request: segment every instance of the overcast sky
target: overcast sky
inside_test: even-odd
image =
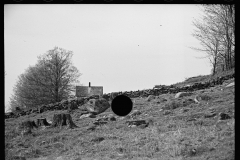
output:
[[[13,92],[13,87],[16,83],[17,77],[27,69],[31,65],[36,64],[38,55],[45,53],[56,46],[64,49],[73,51],[73,63],[82,74],[80,82],[87,86],[89,81],[94,86],[103,86],[103,92],[106,93],[117,91],[126,91],[148,89],[160,84],[167,85],[183,81],[187,77],[209,74],[211,69],[208,59],[201,59],[197,58],[205,55],[188,47],[199,47],[199,43],[191,34],[194,28],[192,24],[193,18],[198,19],[202,13],[199,5],[101,5],[4,5],[4,12],[5,66],[5,105],[8,106],[10,97]]]

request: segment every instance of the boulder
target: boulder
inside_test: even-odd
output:
[[[118,97],[118,92],[113,92],[110,94],[110,98],[111,102],[117,95]]]
[[[80,119],[84,118],[89,117],[91,118],[92,114],[90,113],[86,114],[84,114],[79,117]]]
[[[105,94],[101,97],[107,100],[108,102],[110,100],[110,96],[106,94]]]
[[[235,82],[233,82],[229,84],[226,86],[226,88],[234,86],[233,87],[235,86]]]
[[[76,102],[78,106],[81,105],[85,104],[84,103],[84,98],[77,98]]]
[[[94,114],[96,115],[101,113],[108,109],[110,106],[109,102],[105,99],[103,98],[99,98],[101,99],[91,99],[87,102],[86,107],[86,108],[89,112]]]
[[[189,96],[193,94],[189,92],[188,92],[178,92],[175,96],[175,98],[181,98],[179,97]]]
[[[155,96],[153,95],[149,95],[146,100],[149,101],[153,100],[154,98],[155,100]]]

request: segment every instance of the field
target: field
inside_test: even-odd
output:
[[[33,134],[22,136],[16,128],[21,121],[28,120],[35,120],[39,118],[45,118],[48,120],[52,120],[54,114],[67,111],[54,111],[20,117],[16,119],[11,118],[5,120],[5,159],[19,159],[23,157],[30,160],[90,160],[95,159],[99,160],[122,159],[148,160],[152,159],[159,160],[235,160],[235,99],[234,87],[226,88],[224,87],[235,79],[230,79],[222,85],[216,86],[208,89],[196,91],[191,95],[175,99],[175,94],[163,94],[150,101],[145,100],[148,98],[133,98],[134,103],[133,110],[138,110],[139,114],[122,118],[114,115],[118,119],[99,126],[94,128],[92,123],[96,118],[81,118],[77,109],[71,114],[73,121],[79,128],[72,129],[60,128],[39,128],[33,130]],[[135,126],[129,127],[125,122],[132,119],[139,120],[152,120],[153,124],[146,127]],[[106,115],[113,114],[109,108],[107,111],[97,116],[97,118],[102,117]],[[194,102],[194,98],[198,95],[201,98],[198,103]],[[224,114],[230,115],[226,118],[220,116]]]

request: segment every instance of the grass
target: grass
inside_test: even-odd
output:
[[[234,98],[235,96],[231,89],[220,90],[222,86],[217,86],[209,89],[195,91],[192,95],[175,99],[173,94],[164,94],[155,99],[148,102],[145,98],[135,98],[134,110],[138,110],[142,113],[135,118],[138,119],[152,119],[155,124],[145,128],[129,128],[125,123],[128,119],[113,121],[98,127],[92,131],[87,129],[91,124],[94,119],[90,118],[79,119],[77,110],[71,115],[74,122],[80,128],[72,129],[59,128],[43,129],[35,129],[32,134],[22,137],[16,129],[19,122],[26,120],[35,120],[38,118],[46,118],[52,120],[54,114],[65,111],[54,111],[20,117],[16,119],[5,119],[5,159],[11,160],[16,156],[23,156],[28,159],[32,159],[42,157],[48,157],[48,159],[55,159],[60,156],[64,159],[73,160],[80,159],[123,159],[146,160],[154,159],[173,160],[217,160],[233,160],[235,153],[235,139]],[[218,120],[218,114],[222,112],[227,113],[233,118],[221,121]],[[192,101],[196,95],[202,96],[199,104]],[[216,116],[206,118],[206,115],[216,113]],[[109,110],[99,116],[110,114],[112,110]],[[169,111],[170,114],[164,115],[164,111]],[[167,100],[161,101],[162,97]]]
[[[232,69],[227,71],[217,73],[214,75],[201,75],[193,77],[187,78],[186,77],[185,81],[174,84],[172,85],[179,87],[181,87],[187,85],[193,85],[195,83],[203,83],[217,78],[218,77],[223,77],[229,75],[231,75],[235,73],[235,71],[236,70]]]

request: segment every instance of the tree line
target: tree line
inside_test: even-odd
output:
[[[228,5],[219,4],[215,5],[203,5],[203,9],[204,13],[200,20],[195,20],[193,23],[196,29],[194,31],[193,35],[196,39],[200,41],[202,48],[192,48],[196,50],[205,52],[210,61],[212,65],[212,73],[213,75],[218,72],[221,71],[229,70],[235,67],[235,5]]]
[[[75,66],[73,66],[71,59],[73,55],[73,51],[68,51],[62,48],[54,47],[54,49],[50,50],[43,54],[38,57],[37,63],[33,66],[29,66],[18,78],[16,85],[14,87],[12,96],[10,98],[10,106],[11,110],[17,109],[15,107],[22,108],[32,108],[36,107],[40,105],[58,102],[69,97],[71,93],[75,91],[75,84],[79,82],[78,79],[81,75],[81,74]]]

